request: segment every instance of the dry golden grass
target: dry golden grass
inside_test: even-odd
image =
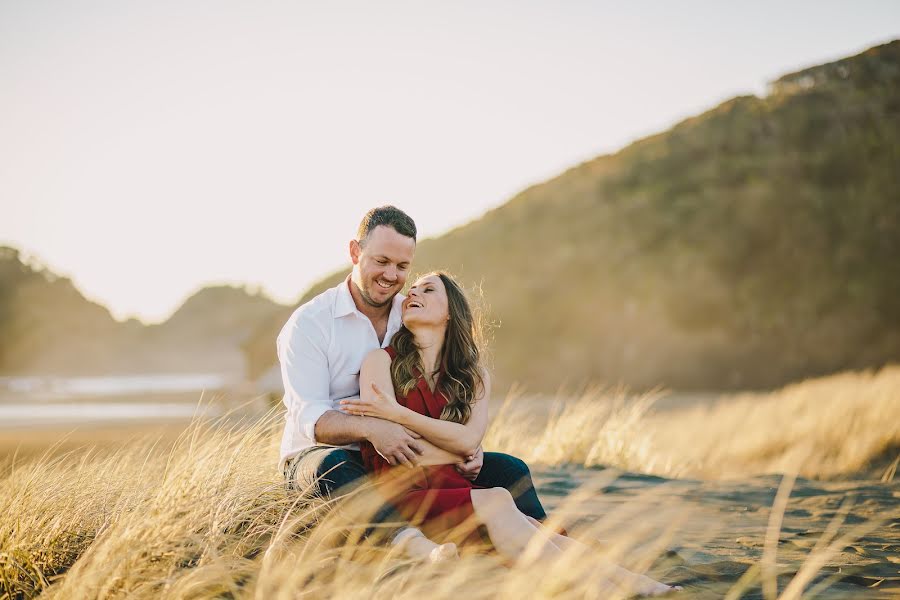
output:
[[[661,476],[724,479],[770,473],[796,472],[806,478],[852,477],[877,470],[892,477],[900,450],[900,366],[888,366],[876,372],[847,372],[790,385],[775,392],[722,397],[716,404],[661,414],[649,412],[659,393],[634,398],[621,391],[590,390],[577,399],[557,402],[549,418],[537,417],[533,405],[512,395],[505,401],[486,437],[485,446],[515,454],[530,463],[604,465]]]
[[[257,422],[195,422],[173,445],[140,440],[118,449],[87,449],[6,464],[0,475],[0,599],[45,596],[49,598],[368,598],[372,597],[491,600],[570,597],[613,598],[628,594],[601,589],[605,574],[595,558],[572,552],[555,565],[521,563],[506,569],[493,555],[469,554],[456,563],[406,569],[409,564],[375,541],[360,539],[361,526],[369,520],[374,503],[364,491],[335,507],[312,499],[310,494],[287,494],[275,469],[281,416],[273,414]],[[562,407],[545,422],[529,422],[527,407],[511,399],[495,420],[485,443],[489,448],[513,453],[536,463],[613,464],[623,469],[670,474],[748,475],[797,465],[802,473],[831,476],[866,467],[866,462],[899,444],[896,420],[900,370],[893,368],[875,374],[848,374],[793,386],[768,396],[740,399],[709,410],[678,414],[676,430],[647,413],[652,397],[630,401],[622,393],[605,399],[587,397]],[[685,519],[684,508],[666,503],[666,485],[660,485],[595,521],[578,525],[574,533],[612,561],[665,580],[671,571],[665,555],[668,542]],[[799,598],[835,553],[878,523],[868,522],[849,529],[836,521],[781,593],[782,598]],[[554,510],[554,517],[569,525],[585,512],[585,507],[616,475],[609,469],[574,491]],[[763,559],[733,586],[730,596],[736,598],[751,585],[776,590],[775,544],[767,543]],[[776,499],[769,534],[776,536],[787,499],[786,491]]]

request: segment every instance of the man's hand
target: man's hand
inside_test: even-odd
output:
[[[484,456],[482,447],[480,445],[475,454],[468,457],[466,457],[466,462],[458,464],[456,466],[457,471],[467,479],[472,480],[476,479],[483,465]]]
[[[368,418],[366,438],[380,455],[390,464],[395,466],[401,464],[411,468],[417,465],[418,458],[425,451],[418,441],[420,435],[395,423],[375,418]]]

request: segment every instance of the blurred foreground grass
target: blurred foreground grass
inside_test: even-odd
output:
[[[610,598],[618,594],[600,591],[604,574],[595,557],[571,554],[557,564],[518,564],[507,569],[491,554],[471,553],[458,562],[412,568],[382,545],[358,537],[375,504],[364,492],[332,506],[303,494],[286,494],[275,468],[281,425],[280,412],[263,419],[193,423],[175,442],[142,438],[117,447],[93,447],[21,461],[7,458],[0,472],[0,598],[236,598],[368,598],[372,597],[504,599],[569,597]],[[510,398],[493,421],[484,446],[518,455],[533,464],[609,465],[628,471],[713,479],[776,472],[798,473],[807,477],[858,477],[877,470],[886,483],[893,477],[900,440],[900,367],[874,373],[849,373],[798,384],[770,394],[734,398],[716,405],[663,415],[650,412],[653,396],[629,400],[624,394],[595,391],[574,402],[560,403],[548,418],[537,418],[527,403]],[[608,468],[557,504],[552,515],[610,560],[668,582],[677,572],[667,544],[687,519],[686,508],[666,501],[666,484],[647,489],[616,510],[588,523],[578,517],[619,473]],[[716,595],[797,598],[812,585],[817,590],[837,580],[824,566],[852,541],[900,515],[846,519],[850,507],[837,511],[800,564],[786,568],[778,559],[778,537],[792,479],[789,475],[773,504],[768,529],[760,528],[761,558],[749,562]],[[689,586],[683,597],[706,596]],[[279,552],[264,554],[273,544]]]

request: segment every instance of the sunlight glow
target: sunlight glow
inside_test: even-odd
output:
[[[849,11],[838,3],[722,5],[713,2],[608,4],[604,3],[390,3],[88,2],[75,5],[14,0],[0,5],[0,242],[18,247],[74,281],[88,297],[109,306],[118,319],[134,314],[146,321],[164,320],[188,295],[209,282],[243,282],[258,285],[281,302],[293,302],[314,280],[346,262],[346,246],[362,214],[371,206],[391,202],[410,212],[427,238],[465,223],[529,186],[740,93],[762,93],[769,79],[787,71],[853,52],[900,33],[897,4],[875,1]],[[810,12],[817,14],[817,27],[805,27]]]

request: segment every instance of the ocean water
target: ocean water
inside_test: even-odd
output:
[[[44,401],[61,400],[71,400],[88,397],[104,397],[158,393],[175,393],[205,390],[219,390],[232,383],[229,379],[219,374],[140,374],[134,375],[62,377],[49,376],[0,377],[0,396]]]
[[[20,403],[0,404],[0,429],[29,428],[84,423],[123,423],[139,421],[143,422],[178,419],[188,420],[195,417],[211,417],[220,414],[220,408],[206,404],[202,406],[188,403],[63,403],[53,404],[31,403]]]
[[[81,377],[59,377],[43,376],[21,377],[0,377],[0,429],[30,428],[83,423],[117,423],[153,421],[215,416],[220,409],[207,403],[199,404],[202,393],[223,390],[231,383],[226,377],[215,374],[143,374],[133,375]],[[167,402],[148,402],[147,396],[161,397],[196,392],[196,402],[173,401]]]

